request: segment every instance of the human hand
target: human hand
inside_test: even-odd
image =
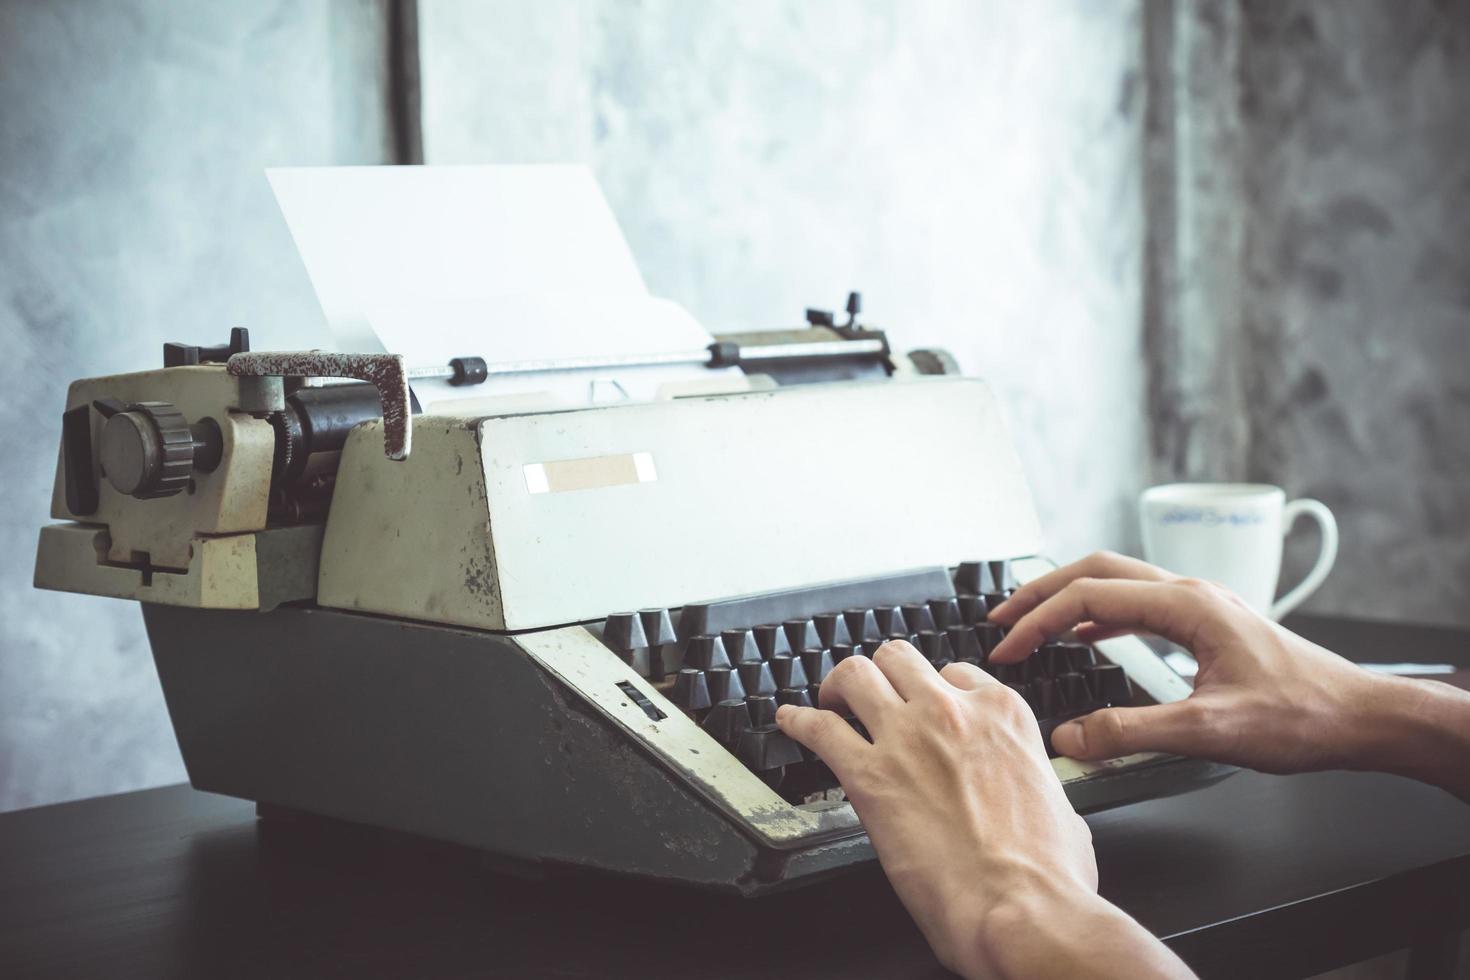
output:
[[[1096,895],[1097,874],[1088,825],[1074,812],[1048,760],[1034,716],[1021,697],[972,664],[954,663],[937,672],[907,641],[887,641],[870,659],[855,655],[841,662],[820,687],[822,709],[782,705],[776,719],[783,731],[817,753],[833,771],[861,819],[888,878],[942,963],[967,977],[1189,976],[1182,964],[1132,920]],[[872,735],[870,744],[836,712],[852,711]]]
[[[989,656],[992,663],[1014,663],[1027,657],[1041,644],[1075,628],[1078,639],[1088,643],[1123,633],[1150,631],[1188,648],[1200,663],[1193,695],[1183,700],[1155,706],[1104,709],[1058,727],[1051,738],[1055,750],[1077,759],[1103,759],[1141,751],[1161,751],[1197,756],[1275,773],[1353,766],[1367,750],[1365,716],[1383,680],[1266,619],[1221,586],[1177,576],[1138,560],[1100,552],[1026,584],[990,613],[990,620],[1010,629]]]
[[[1026,890],[1043,881],[1050,888],[1095,894],[1097,877],[1089,829],[1071,807],[1049,763],[1034,717],[1021,697],[973,665],[952,663],[938,672],[909,643],[897,639],[883,644],[871,659],[856,655],[841,662],[820,687],[821,709],[782,706],[776,718],[783,731],[815,752],[833,771],[864,824],[888,878],[943,963],[961,973],[976,968],[979,934],[987,913],[1012,890]],[[853,712],[873,738],[869,744],[837,711]]]

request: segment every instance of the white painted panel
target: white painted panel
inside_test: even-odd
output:
[[[507,629],[523,629],[601,617],[611,611],[711,599],[977,559],[1033,554],[1041,550],[1040,531],[1023,475],[985,384],[975,379],[938,378],[907,382],[829,385],[574,412],[486,419],[481,430],[491,530]],[[549,461],[646,452],[656,465],[657,480],[555,493],[530,493],[524,466]]]

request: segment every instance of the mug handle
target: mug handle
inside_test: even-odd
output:
[[[1317,522],[1321,535],[1321,546],[1316,562],[1301,582],[1272,604],[1269,618],[1278,621],[1304,601],[1320,586],[1332,569],[1337,555],[1339,539],[1338,528],[1333,514],[1326,505],[1316,499],[1302,498],[1287,502],[1282,511],[1283,538],[1289,533],[1299,517],[1308,515]]]

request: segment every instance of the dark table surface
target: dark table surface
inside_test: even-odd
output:
[[[637,881],[583,875],[531,881],[488,870],[464,851],[345,827],[258,823],[251,803],[171,787],[0,815],[0,977],[66,977],[476,977],[717,976],[920,977],[944,975],[879,873],[861,872],[791,893],[751,901]],[[1193,794],[1125,807],[1091,816],[1104,894],[1161,936],[1205,976],[1304,976],[1470,925],[1470,809],[1440,791],[1388,776],[1336,772],[1281,778],[1246,772]],[[1358,659],[1466,662],[1466,633],[1298,619],[1294,625]]]

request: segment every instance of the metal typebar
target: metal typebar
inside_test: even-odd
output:
[[[760,345],[715,344],[708,348],[658,353],[606,355],[552,359],[531,359],[483,363],[483,375],[487,377],[569,370],[606,369],[688,364],[700,364],[714,367],[732,365],[744,362],[855,357],[885,353],[885,342],[876,338]],[[407,369],[409,380],[457,379],[463,372],[452,363],[444,366],[420,366]]]

